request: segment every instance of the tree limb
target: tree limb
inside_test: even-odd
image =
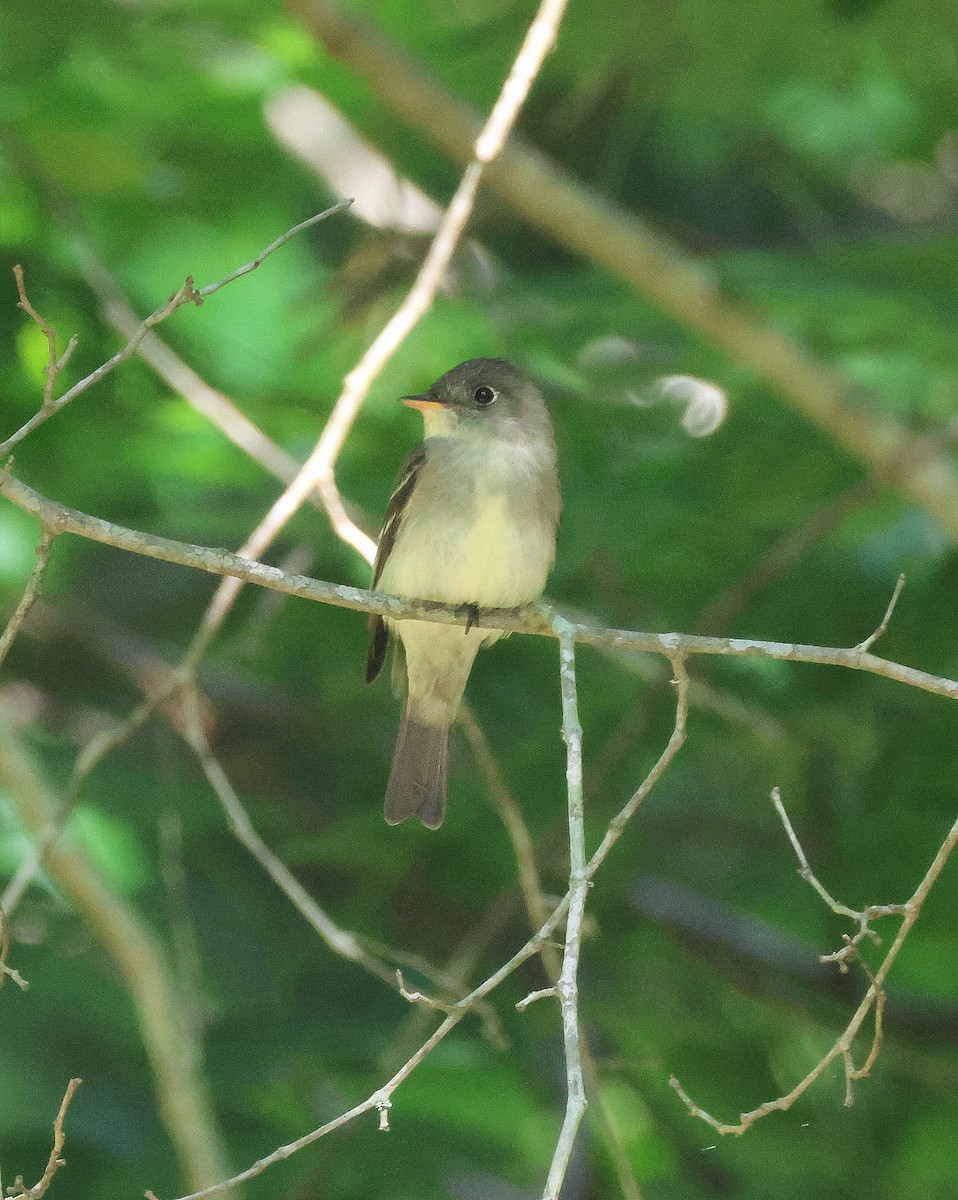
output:
[[[223,550],[188,544],[129,529],[69,508],[46,498],[8,473],[0,473],[0,494],[33,516],[54,533],[74,533],[127,551],[263,586],[289,595],[395,619],[424,619],[443,624],[465,625],[466,619],[461,610],[437,602],[405,599],[378,592],[288,574],[277,568]],[[676,633],[655,634],[571,622],[577,642],[599,646],[621,647],[661,655],[671,660],[698,655],[765,658],[843,667],[878,675],[951,699],[958,699],[958,682],[888,660],[857,647],[834,648],[794,643]],[[487,628],[544,636],[558,636],[541,610],[490,609],[480,611],[480,623]]]
[[[532,225],[611,272],[757,376],[889,485],[934,516],[953,541],[958,541],[958,465],[931,440],[914,434],[877,404],[865,406],[849,381],[837,370],[721,292],[713,271],[651,225],[580,183],[528,143],[514,136],[487,175],[486,184]],[[476,111],[444,89],[433,77],[362,19],[346,11],[333,0],[285,0],[290,11],[321,41],[330,55],[346,64],[406,124],[422,132],[459,163],[468,161],[482,121]]]

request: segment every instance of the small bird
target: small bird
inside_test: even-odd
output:
[[[543,398],[534,383],[511,363],[499,358],[478,358],[461,363],[438,379],[425,393],[400,398],[404,404],[422,411],[426,436],[404,463],[389,503],[374,564],[373,587],[396,595],[443,602],[465,608],[520,607],[540,598],[555,555],[556,532],[561,508],[552,428]],[[393,826],[415,815],[429,828],[439,828],[445,815],[448,729],[456,716],[477,650],[504,635],[499,631],[410,620],[395,621],[372,615],[365,679],[372,683],[382,668],[390,633],[398,640],[393,676],[405,681],[405,705],[385,798],[385,820]]]

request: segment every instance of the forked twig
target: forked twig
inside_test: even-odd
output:
[[[330,208],[302,222],[276,239],[253,260],[218,282],[196,289],[192,275],[161,305],[142,321],[124,346],[112,357],[57,398],[53,397],[54,380],[68,360],[76,343],[75,337],[71,340],[63,356],[56,358],[55,333],[28,302],[24,288],[22,268],[14,267],[20,298],[18,303],[39,326],[47,338],[49,346],[49,361],[45,369],[46,381],[41,407],[22,427],[0,444],[0,460],[36,428],[132,356],[147,333],[187,303],[202,304],[203,300],[227,284],[259,267],[266,257],[279,248],[295,234],[348,207],[353,201],[343,200]]]
[[[64,1123],[69,1106],[77,1089],[82,1083],[81,1079],[75,1078],[70,1080],[62,1100],[53,1126],[54,1132],[53,1145],[44,1171],[38,1182],[31,1187],[27,1188],[22,1177],[18,1176],[12,1186],[5,1191],[9,1200],[38,1200],[45,1195],[59,1169],[67,1164],[62,1156],[65,1139]]]

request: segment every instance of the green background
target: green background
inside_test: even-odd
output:
[[[687,744],[595,881],[581,971],[581,1014],[633,1172],[647,1199],[946,1200],[958,1194],[958,938],[955,869],[945,869],[892,973],[880,1061],[848,1110],[838,1065],[791,1110],[724,1141],[687,1114],[667,1083],[673,1071],[702,1105],[726,1119],[789,1090],[837,1038],[867,984],[817,963],[846,930],[802,881],[767,794],[778,784],[814,867],[831,892],[853,907],[908,898],[955,818],[955,713],[946,700],[838,668],[697,659],[691,670],[714,694],[691,714]],[[923,0],[835,0],[776,7],[747,1],[575,0],[518,128],[604,201],[638,213],[706,263],[728,295],[841,371],[869,410],[886,412],[951,455],[958,390],[958,10]],[[466,357],[506,355],[540,379],[555,419],[565,508],[550,596],[607,624],[853,646],[877,625],[900,570],[909,580],[881,653],[942,675],[958,676],[958,554],[943,530],[755,377],[623,283],[541,234],[486,190],[448,287],[375,385],[339,462],[339,485],[375,526],[419,419],[394,401]],[[80,379],[119,347],[79,266],[89,245],[144,315],[192,274],[200,285],[225,276],[285,229],[339,198],[273,137],[263,107],[293,83],[317,89],[403,174],[443,205],[459,169],[276,5],[260,0],[6,3],[0,9],[1,439],[36,411],[46,342],[18,309],[10,266],[23,263],[31,300],[62,336],[80,336],[66,378]],[[69,833],[166,946],[183,1006],[201,1030],[211,1099],[234,1170],[330,1119],[371,1093],[429,1030],[393,991],[332,955],[234,839],[193,757],[160,717],[89,779]],[[449,819],[439,833],[382,824],[381,803],[398,715],[387,685],[363,686],[363,617],[295,600],[277,606],[250,588],[199,672],[214,713],[213,745],[264,838],[341,925],[440,964],[475,943],[471,982],[493,971],[527,936],[511,847],[464,739],[454,739]],[[114,963],[50,879],[40,878],[14,916],[11,961],[33,985],[0,993],[0,1158],[5,1182],[40,1176],[66,1079],[85,1078],[68,1117],[67,1165],[50,1194],[92,1200],[189,1190],[160,1116],[134,1010]],[[470,1018],[396,1092],[388,1136],[368,1115],[248,1184],[248,1197],[512,1199],[540,1194],[565,1100],[556,1006],[511,1007],[544,978],[532,962],[493,995],[509,1048],[494,1047]],[[161,336],[291,454],[305,459],[348,371],[408,288],[427,241],[344,214],[302,234],[251,275],[167,322]],[[216,585],[209,577],[65,537],[56,542],[42,600],[2,670],[0,700],[54,796],[62,794],[79,747],[135,705],[147,656],[176,661]],[[16,472],[47,496],[125,525],[204,545],[239,547],[279,487],[140,362],[132,360],[19,446]],[[564,891],[564,766],[554,642],[514,636],[478,660],[468,694],[531,830],[547,890]],[[671,730],[675,701],[654,660],[621,663],[583,647],[579,657],[590,847],[655,759]],[[494,100],[534,8],[507,0],[424,0],[349,6],[451,92],[485,111]],[[365,586],[369,571],[311,509],[286,530],[270,561],[306,544],[317,577]],[[708,379],[728,394],[728,416],[710,436],[690,437],[659,382],[676,374]],[[33,563],[36,524],[0,502],[0,602],[14,607]],[[564,1196],[621,1195],[603,1143],[585,1123]],[[769,553],[852,492],[851,500],[735,607],[728,603]],[[0,864],[11,873],[27,847],[9,780],[0,779]]]

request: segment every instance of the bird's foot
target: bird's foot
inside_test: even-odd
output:
[[[465,629],[465,633],[467,636],[471,629],[479,627],[480,606],[475,603],[468,603],[460,606],[457,610],[457,614],[465,615],[467,619]]]

